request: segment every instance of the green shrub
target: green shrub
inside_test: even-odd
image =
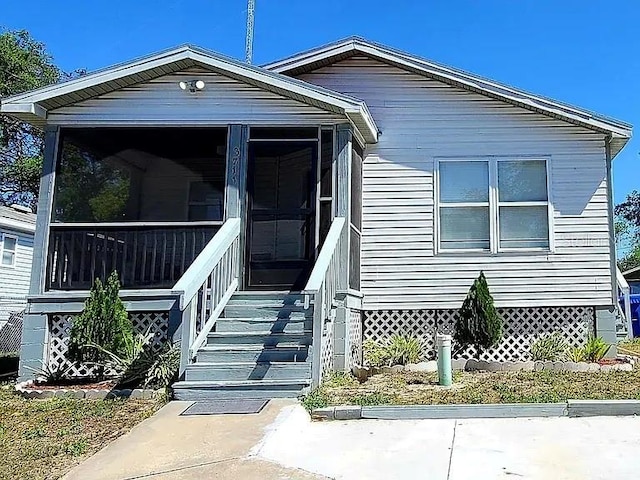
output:
[[[132,339],[127,341],[122,353],[116,354],[97,345],[90,345],[106,354],[108,360],[101,365],[106,369],[113,371],[118,375],[120,385],[141,385],[146,388],[160,389],[169,387],[177,378],[180,364],[180,350],[178,346],[166,343],[159,352],[152,349],[151,344],[154,335],[149,330],[144,334],[136,334]]]
[[[369,406],[389,404],[392,403],[392,398],[384,393],[376,392],[374,393],[362,394],[353,396],[349,403],[356,405],[363,406]]]
[[[560,361],[566,358],[566,354],[569,346],[562,333],[560,332],[553,332],[552,334],[544,335],[535,340],[530,347],[530,354],[533,361]]]
[[[581,362],[585,361],[585,357],[584,350],[582,347],[572,347],[567,350],[567,354],[566,355],[568,360],[574,362]]]
[[[586,344],[582,348],[584,356],[585,361],[590,362],[597,362],[603,359],[608,352],[611,346],[604,341],[601,337],[592,337],[587,340]]]
[[[316,388],[309,393],[305,395],[300,398],[302,404],[306,410],[310,413],[315,409],[327,407],[329,403],[329,396],[320,388]]]
[[[372,340],[366,340],[363,344],[363,356],[365,365],[372,367],[378,367],[387,366],[389,363],[390,355],[386,345],[382,345]]]
[[[463,350],[469,347],[474,346],[478,358],[484,350],[499,344],[503,334],[502,321],[496,309],[483,272],[480,273],[479,277],[474,281],[460,310],[455,327],[454,338],[457,350]]]
[[[117,273],[113,271],[104,286],[100,280],[96,279],[82,313],[73,319],[70,335],[67,357],[71,362],[86,363],[103,363],[109,360],[107,351],[121,357],[127,355],[127,350],[133,342],[133,325],[118,294],[120,285]]]
[[[417,363],[423,356],[424,347],[418,339],[410,335],[405,335],[395,334],[384,344],[380,344],[369,339],[363,343],[363,353],[365,365],[372,367],[378,367],[398,365],[405,365],[409,363]]]
[[[158,389],[162,388],[167,389],[173,382],[177,380],[180,363],[180,349],[178,345],[173,345],[165,344],[162,351],[155,355],[156,358],[148,368],[145,374],[143,383],[145,387]]]
[[[391,338],[386,348],[388,353],[390,365],[406,365],[410,363],[417,363],[422,357],[424,348],[420,341],[415,337],[408,335],[402,335],[394,334]]]

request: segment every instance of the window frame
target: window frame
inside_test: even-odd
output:
[[[15,269],[17,264],[18,239],[18,236],[6,233],[2,233],[1,237],[0,246],[0,267],[4,268],[8,268]],[[2,263],[2,261],[5,251],[5,239],[10,238],[15,240],[15,250],[6,250],[13,253],[13,259],[12,264],[9,265]]]
[[[435,254],[463,254],[467,253],[494,255],[501,253],[551,253],[555,252],[553,221],[554,213],[551,186],[551,157],[542,155],[530,156],[502,156],[466,157],[462,156],[450,157],[434,157],[434,248]],[[441,247],[441,218],[440,211],[441,207],[489,207],[489,248],[468,248],[454,249]],[[489,191],[488,202],[440,202],[440,164],[447,162],[487,162],[489,177]],[[548,246],[542,247],[500,247],[500,207],[546,206],[547,210],[548,232]],[[547,197],[547,201],[535,201],[513,202],[499,200],[498,179],[498,163],[503,161],[509,162],[526,161],[543,161],[545,165]]]

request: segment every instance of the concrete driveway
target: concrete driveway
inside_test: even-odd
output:
[[[191,403],[173,402],[82,464],[64,478],[68,480],[84,479],[107,480],[141,479],[301,479],[362,479],[495,480],[499,479],[582,480],[600,479],[633,480],[640,478],[640,418],[618,417],[531,419],[499,419],[396,421],[362,420],[343,422],[311,422],[305,411],[295,401],[271,401],[259,415],[198,416],[182,417],[178,415]]]
[[[258,457],[337,479],[378,479],[479,480],[517,479],[544,480],[634,480],[640,478],[640,418],[625,417],[443,420],[399,421],[366,420],[323,422],[311,422],[306,414],[297,407],[286,407],[261,443],[252,451]]]

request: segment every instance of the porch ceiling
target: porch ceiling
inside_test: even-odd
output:
[[[0,113],[9,115],[39,127],[46,126],[48,111],[66,106],[136,84],[149,81],[159,77],[196,66],[201,67],[254,86],[321,109],[342,115],[353,124],[357,131],[367,143],[376,143],[378,136],[378,129],[365,103],[361,100],[274,72],[256,66],[248,65],[239,61],[195,46],[186,45],[107,68],[69,81],[9,97],[0,100]]]

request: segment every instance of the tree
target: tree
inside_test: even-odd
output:
[[[624,201],[615,207],[615,228],[616,244],[619,255],[618,262],[619,268],[623,271],[633,268],[640,265],[640,192],[633,190]]]
[[[100,279],[96,279],[82,313],[73,320],[70,335],[67,357],[71,362],[104,364],[109,358],[105,350],[117,355],[125,355],[127,346],[133,344],[133,325],[122,302],[119,297],[120,284],[117,272],[113,271],[104,286]]]
[[[497,345],[502,338],[503,332],[502,321],[494,305],[484,273],[482,271],[472,285],[459,312],[453,337],[459,350],[473,346],[479,358],[484,350]]]
[[[43,134],[30,125],[7,116],[0,116],[0,204],[16,203],[30,206],[35,210],[39,185],[39,179],[42,168],[43,144]],[[0,97],[6,97],[55,83],[85,73],[79,70],[66,75],[54,64],[51,56],[47,53],[44,44],[33,39],[27,31],[7,31],[0,33]]]

